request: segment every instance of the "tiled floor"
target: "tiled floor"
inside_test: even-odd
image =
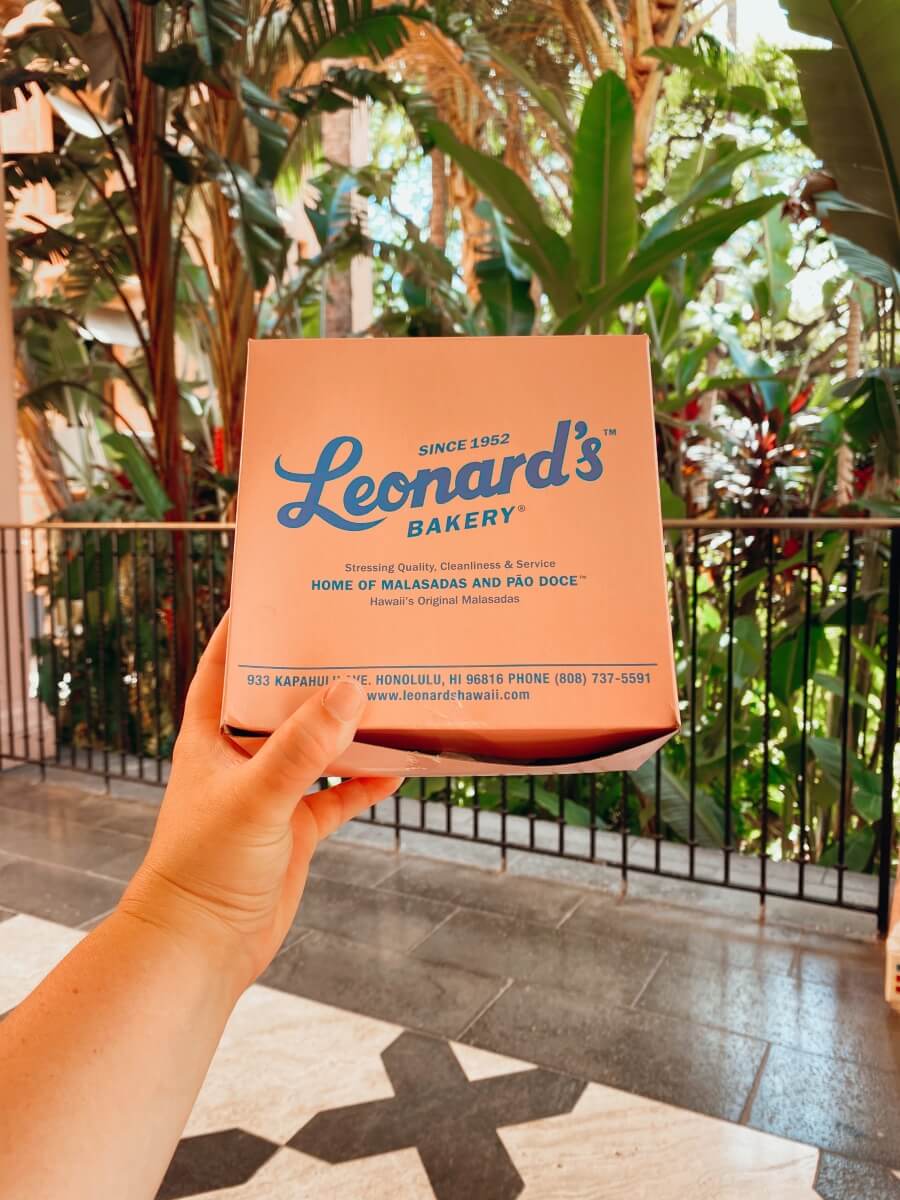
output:
[[[826,1197],[835,1200],[900,1199],[900,1019],[881,1000],[881,949],[862,921],[853,938],[829,932],[826,912],[817,931],[793,923],[759,925],[731,894],[717,907],[713,888],[692,908],[692,891],[641,879],[636,899],[530,875],[523,855],[509,875],[392,852],[367,844],[359,827],[319,849],[301,911],[279,955],[234,1014],[160,1195],[171,1200],[202,1195],[227,1200],[504,1200],[521,1195],[539,1200]],[[14,773],[0,778],[0,1012],[17,1003],[47,970],[114,905],[153,828],[151,805],[28,782]]]

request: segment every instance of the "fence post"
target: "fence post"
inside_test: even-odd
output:
[[[900,637],[900,527],[891,529],[890,544],[888,621],[888,643],[887,647],[884,704],[882,803],[880,835],[878,909],[878,931],[881,936],[888,934],[890,895],[892,876],[894,757],[897,738],[897,701],[898,641]]]

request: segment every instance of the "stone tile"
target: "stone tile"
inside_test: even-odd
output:
[[[757,894],[737,889],[729,889],[711,884],[632,871],[628,874],[626,892],[628,899],[642,899],[731,916],[739,916],[755,920],[760,914],[760,902]]]
[[[14,788],[0,788],[0,809],[10,809],[29,813],[35,816],[57,819],[149,837],[153,832],[159,810],[159,806],[119,799],[104,793],[99,794],[72,787],[46,784],[21,786]]]
[[[796,933],[788,940],[755,921],[735,916],[725,916],[705,910],[692,910],[645,901],[630,900],[610,904],[609,899],[601,894],[588,896],[562,926],[563,930],[585,934],[614,936],[634,944],[644,944],[720,962],[724,965],[752,966],[758,969],[789,974],[794,963]]]
[[[135,835],[145,838],[150,838],[155,830],[159,808],[135,802],[119,801],[112,801],[110,814],[102,818],[98,823],[102,828]]]
[[[844,910],[825,905],[770,897],[766,904],[766,920],[801,927],[805,929],[835,936],[870,940],[876,932],[877,927],[875,915],[851,910]]]
[[[900,1200],[900,1180],[895,1172],[882,1165],[852,1159],[824,1151],[820,1157],[815,1183],[816,1194],[824,1200]]]
[[[363,946],[316,930],[279,954],[259,981],[263,984],[380,1019],[446,1036],[458,1035],[501,990],[497,980],[454,967],[426,963],[386,949]]]
[[[120,883],[53,864],[35,862],[23,859],[10,862],[0,867],[0,905],[18,912],[29,914],[72,927],[77,926],[113,908],[120,898],[123,888]]]
[[[373,887],[384,880],[397,869],[400,861],[396,853],[365,845],[342,842],[329,838],[317,848],[310,866],[310,874],[360,886]]]
[[[758,1200],[815,1200],[812,1185],[818,1158],[817,1150],[737,1125],[591,1083],[570,1116],[502,1129],[502,1139],[524,1181],[524,1196],[542,1200]]]
[[[502,979],[508,977],[552,987],[564,980],[566,989],[603,999],[604,1004],[628,1005],[636,998],[661,960],[663,951],[652,945],[599,936],[588,937],[478,911],[460,910],[433,933],[414,951],[415,957],[458,966]]]
[[[474,1024],[462,1040],[495,1052],[525,1058],[551,1068],[651,1098],[729,1120],[740,1117],[766,1048],[762,1041],[635,1010],[604,1004],[602,995],[593,999],[515,982]]]
[[[698,1025],[713,1026],[807,1052],[870,1065],[900,1067],[900,1025],[880,998],[861,991],[855,994],[851,1003],[843,1004],[832,988],[801,978],[760,971],[673,953],[669,955],[639,1000],[637,1009],[677,1017]]]
[[[808,1055],[782,1046],[772,1046],[747,1122],[753,1127],[840,1153],[895,1168],[900,1162],[900,1074],[896,1055],[891,1072],[818,1055]]]
[[[37,813],[4,809],[0,809],[0,848],[6,852],[40,861],[100,872],[106,865],[144,845],[143,839],[113,830],[105,830],[84,824],[72,815],[56,813]]]
[[[343,883],[320,876],[309,876],[297,916],[287,939],[288,945],[298,930],[311,929],[334,933],[352,941],[401,951],[410,949],[425,938],[454,911],[453,906],[413,896]]]
[[[98,873],[123,882],[129,882],[143,861],[150,843],[149,838],[139,838],[135,835],[129,837],[130,848],[103,863],[98,869]]]
[[[829,987],[841,997],[851,997],[856,991],[864,991],[880,999],[884,989],[884,943],[873,939],[867,942],[846,938],[804,932],[800,935],[794,970],[800,978]]]
[[[574,888],[523,877],[489,873],[475,868],[436,862],[426,859],[402,860],[400,868],[381,885],[382,889],[417,895],[451,904],[485,910],[554,926],[564,919],[581,899],[584,893]]]

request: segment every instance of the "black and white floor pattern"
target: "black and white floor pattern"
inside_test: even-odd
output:
[[[227,1200],[509,1200],[522,1196],[545,1200],[685,1200],[795,1200],[900,1197],[900,1183],[891,1171],[823,1156],[814,1148],[446,1040],[257,985],[238,1004],[159,1195],[162,1200],[210,1197]],[[0,1012],[14,1006],[84,934],[44,920],[20,914],[0,924]]]

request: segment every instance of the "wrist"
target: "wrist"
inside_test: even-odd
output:
[[[113,915],[133,927],[140,925],[153,937],[163,939],[186,965],[201,972],[230,1009],[254,979],[256,972],[243,938],[187,890],[145,864],[130,883]]]

